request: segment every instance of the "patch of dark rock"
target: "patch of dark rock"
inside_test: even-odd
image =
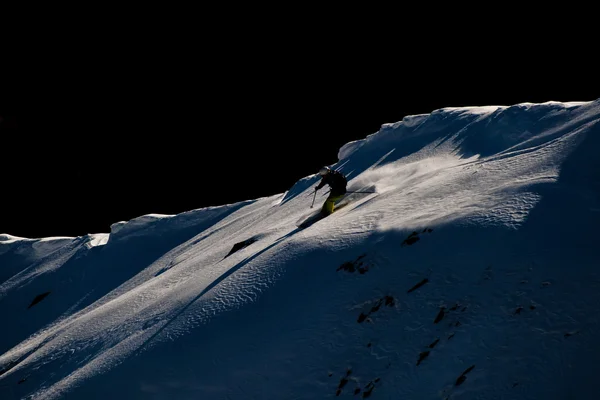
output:
[[[378,311],[382,304],[382,300],[381,299],[377,301],[376,305],[371,308],[371,313]]]
[[[358,266],[358,273],[362,275],[363,274],[369,270],[369,267],[364,267],[363,269],[362,263],[362,261]]]
[[[236,243],[225,257],[226,258],[232,254],[254,243],[259,239],[256,238],[252,238]]]
[[[28,309],[32,307],[40,302],[48,296],[51,292],[49,291],[44,293],[43,293],[36,296],[28,307]]]
[[[362,274],[366,273],[369,269],[369,265],[363,266],[364,265],[363,261],[360,261],[367,255],[365,254],[359,256],[355,261],[351,262],[345,262],[337,268],[337,271],[343,270],[349,272],[353,273],[353,272],[357,271],[361,274]]]
[[[425,278],[422,280],[407,291],[407,293],[410,293],[426,284],[427,283],[429,282],[428,278]]]
[[[416,243],[420,240],[422,240],[417,236],[416,236],[409,239],[403,240],[405,241],[401,243],[404,245],[408,245],[409,246]]]
[[[362,395],[362,398],[366,398],[370,397],[375,386],[373,382],[369,382],[365,388],[365,390]]]
[[[431,351],[424,351],[419,354],[419,358],[416,365],[420,365],[421,362],[429,356],[430,352]]]
[[[415,243],[421,239],[417,236],[413,236],[411,235],[402,242],[401,246],[411,245]]]
[[[384,298],[386,307],[387,306],[391,306],[390,307],[394,306],[395,302],[393,297],[388,295],[387,294]]]
[[[340,395],[342,390],[347,383],[348,383],[348,379],[346,378],[351,374],[351,370],[350,367],[347,371],[345,376],[341,379],[337,389],[336,392],[336,396],[338,396]]]
[[[447,340],[449,340],[455,336],[455,333],[451,333],[453,334],[450,334]]]
[[[522,306],[518,306],[514,312],[514,314],[520,314],[523,309],[523,307]]]
[[[420,240],[419,233],[415,231],[414,231],[402,242],[401,246],[410,245],[411,245],[415,243]],[[433,231],[433,230],[429,228],[425,228],[421,233],[429,233]]]
[[[445,307],[442,307],[439,312],[434,321],[434,323],[438,323],[439,322],[444,318],[445,314]]]
[[[465,375],[471,371],[475,368],[475,365],[472,365],[463,372],[462,375]]]
[[[343,388],[347,383],[348,381],[349,380],[345,377],[343,377],[340,382],[336,391],[336,396],[338,396],[340,395]]]
[[[375,305],[371,307],[370,311],[366,314],[362,312],[361,313],[358,318],[357,323],[361,323],[367,319],[371,314],[377,312],[385,302],[385,305],[389,306],[393,306],[394,304],[394,298],[391,296],[386,295],[382,298],[377,300],[376,304]]]
[[[428,346],[428,347],[432,349],[436,346],[439,341],[439,338],[437,339]]]
[[[533,305],[531,305],[529,306],[530,310],[534,310],[537,308]]]
[[[568,332],[564,334],[564,338],[565,338],[575,335],[580,332],[577,330],[575,331]]]
[[[354,391],[354,395],[356,395],[360,393],[361,391],[361,390],[358,386]]]
[[[355,272],[355,270],[356,270],[353,262],[345,262],[339,267],[338,267],[337,271],[344,270],[350,272]]]
[[[473,370],[475,366],[476,365],[472,365],[463,372],[457,379],[455,386],[458,386],[462,384],[466,379],[466,374]]]

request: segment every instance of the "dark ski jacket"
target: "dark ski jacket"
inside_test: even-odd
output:
[[[330,196],[337,196],[346,194],[347,179],[345,177],[342,173],[338,171],[333,170],[326,175],[322,177],[321,181],[315,190],[321,189],[326,183],[331,187],[331,191]]]

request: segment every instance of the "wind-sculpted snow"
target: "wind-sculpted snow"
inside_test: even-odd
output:
[[[170,216],[152,214],[114,224],[110,233],[64,239],[33,252],[29,239],[0,236],[0,271],[10,271],[0,289],[0,317],[9,328],[0,341],[0,397],[10,399],[176,398],[181,399],[311,399],[338,398],[481,399],[598,398],[594,373],[600,354],[595,342],[600,330],[600,277],[596,230],[600,219],[600,101],[448,108],[386,124],[377,132],[341,148],[337,167],[349,176],[349,191],[365,192],[331,215],[302,230],[295,226],[299,218],[324,203],[325,191],[313,198],[318,176],[309,174],[284,194]]]
[[[61,237],[40,239],[30,239],[17,237],[5,234],[0,235],[0,256],[3,261],[0,268],[0,285],[17,273],[24,269],[33,262],[43,258],[58,250],[72,241],[72,238],[65,238]]]

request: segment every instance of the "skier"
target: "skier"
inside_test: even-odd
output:
[[[346,194],[347,179],[340,171],[332,170],[326,166],[320,169],[319,174],[322,178],[320,183],[315,189],[315,193],[327,183],[331,188],[330,194],[323,205],[321,213],[326,216],[331,214],[334,210],[335,202],[341,198]]]

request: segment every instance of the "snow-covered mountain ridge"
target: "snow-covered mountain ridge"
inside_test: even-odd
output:
[[[152,214],[113,224],[111,231],[78,237],[31,239],[0,234],[0,317],[7,327],[0,339],[0,397],[10,399],[34,398],[247,399],[403,398],[416,399],[599,399],[594,379],[600,348],[594,344],[599,331],[600,282],[597,227],[600,215],[600,100],[589,102],[522,104],[507,106],[446,108],[383,125],[379,131],[340,148],[336,168],[347,174],[349,191],[375,190],[306,229],[298,229],[295,222],[310,210],[318,175],[308,175],[282,194],[173,215]],[[325,200],[324,189],[317,194],[315,208]]]

